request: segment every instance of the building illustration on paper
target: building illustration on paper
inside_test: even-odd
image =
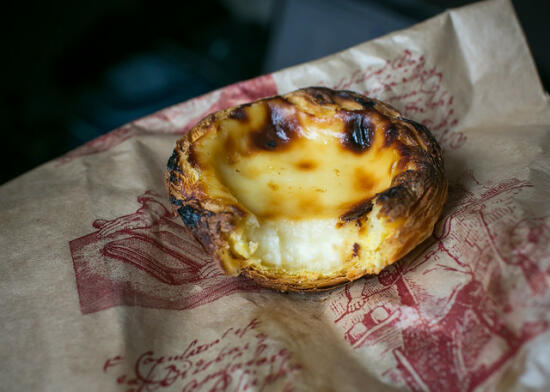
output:
[[[527,183],[514,179],[509,179],[490,186],[481,185],[470,173],[465,178],[473,192],[459,184],[449,190],[456,200],[450,200],[450,210],[439,224],[432,238],[428,240],[412,255],[385,270],[375,279],[364,280],[361,284],[346,287],[331,307],[337,325],[343,330],[346,340],[356,349],[365,349],[380,356],[386,366],[385,375],[391,380],[405,384],[414,390],[428,390],[469,391],[482,384],[518,352],[522,345],[545,330],[548,323],[540,320],[523,322],[520,326],[514,324],[514,316],[547,290],[550,280],[550,253],[545,253],[538,244],[550,243],[550,221],[542,218],[524,219],[517,215],[512,196],[529,187]],[[499,225],[509,227],[509,231],[495,230]]]

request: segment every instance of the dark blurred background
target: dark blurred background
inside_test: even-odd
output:
[[[163,1],[98,0],[91,2],[45,0],[25,2],[9,2],[4,5],[4,31],[2,86],[0,119],[3,133],[3,146],[0,179],[1,184],[100,135],[134,119],[225,85],[320,57],[414,24],[450,8],[468,4],[473,1],[443,0],[259,0]],[[550,80],[550,54],[548,50],[550,1],[518,0],[513,2],[525,32],[547,91]]]

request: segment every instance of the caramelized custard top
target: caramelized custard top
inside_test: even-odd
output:
[[[400,143],[394,143],[395,125],[389,117],[374,108],[374,102],[341,92],[328,94],[322,89],[315,89],[314,93],[267,99],[236,108],[222,119],[213,123],[208,131],[191,146],[193,164],[200,167],[209,194],[222,195],[228,191],[245,207],[261,219],[304,219],[348,216],[362,206],[367,206],[372,197],[390,187],[393,178],[406,169],[408,153]]]

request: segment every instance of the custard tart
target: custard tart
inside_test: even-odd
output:
[[[230,276],[242,274],[263,286],[283,291],[309,291],[325,289],[351,281],[368,274],[376,274],[405,255],[431,234],[447,197],[447,181],[445,177],[441,149],[432,135],[423,125],[402,117],[396,109],[378,100],[350,91],[339,91],[318,87],[311,87],[230,108],[208,115],[179,140],[168,162],[166,184],[172,206],[189,230]]]

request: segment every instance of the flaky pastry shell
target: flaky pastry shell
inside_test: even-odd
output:
[[[330,288],[380,271],[405,255],[431,234],[447,197],[447,186],[440,147],[425,126],[402,117],[396,109],[380,101],[349,91],[339,91],[318,87],[311,87],[227,109],[208,115],[179,140],[168,162],[166,185],[173,208],[196,238],[229,275],[243,274],[261,285],[283,291],[312,291]]]

